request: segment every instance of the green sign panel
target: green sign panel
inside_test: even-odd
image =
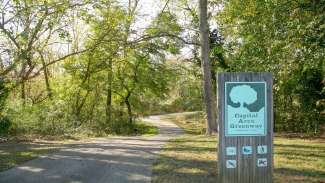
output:
[[[266,86],[266,82],[225,82],[225,133],[226,136],[265,136],[267,129],[267,117]]]

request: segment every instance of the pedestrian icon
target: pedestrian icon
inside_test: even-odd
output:
[[[266,154],[267,152],[267,146],[265,145],[260,145],[262,146],[258,146],[257,149],[257,153],[260,154]]]
[[[226,167],[229,168],[236,168],[236,160],[227,160],[226,163]]]
[[[267,159],[265,158],[261,158],[257,159],[257,166],[260,167],[266,167],[267,165]]]
[[[242,148],[242,152],[245,156],[246,155],[252,154],[252,146],[243,146]]]
[[[236,147],[227,147],[226,150],[226,155],[229,156],[236,155]]]

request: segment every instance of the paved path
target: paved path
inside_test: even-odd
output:
[[[181,134],[182,130],[172,123],[167,121],[160,120],[158,115],[145,120],[152,123],[158,127],[160,131],[159,135],[151,137],[117,137],[97,139],[90,142],[71,145],[56,152],[25,163],[9,170],[0,173],[0,183],[130,183],[151,183],[152,165],[157,157],[156,154],[169,139]]]

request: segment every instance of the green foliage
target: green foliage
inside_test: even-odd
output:
[[[8,133],[9,130],[11,126],[11,120],[10,122],[9,118],[5,117],[0,117],[0,135],[2,135]]]
[[[88,12],[86,7],[74,10],[82,15],[81,20],[89,27],[89,36],[82,41],[82,46],[89,50],[76,55],[67,57],[62,64],[54,65],[44,70],[44,75],[18,83],[18,87],[14,89],[10,96],[11,100],[6,109],[6,114],[12,122],[13,126],[12,133],[31,133],[57,135],[64,135],[78,133],[90,135],[125,134],[153,133],[154,130],[136,122],[138,117],[147,114],[147,101],[158,101],[162,98],[166,98],[169,91],[169,84],[174,76],[174,71],[165,64],[167,53],[178,53],[181,44],[170,37],[179,35],[181,31],[175,15],[166,12],[159,14],[146,30],[133,30],[137,16],[134,5],[130,4],[128,8],[114,2],[99,1],[93,3]],[[55,31],[60,39],[67,41],[71,40],[70,32],[62,27]],[[47,57],[42,57],[41,62],[49,61]],[[48,26],[56,26],[58,22],[54,22]],[[78,44],[78,40],[72,40],[72,44]],[[78,45],[72,45],[73,49],[77,49]],[[79,31],[74,30],[75,37]],[[37,56],[32,60],[39,61]],[[27,39],[30,34],[25,34]],[[47,17],[50,21],[52,17]],[[63,7],[62,11],[67,10]]]
[[[148,49],[150,49],[152,53],[159,50],[157,49],[161,49],[169,52],[172,54],[179,54],[179,48],[183,45],[181,41],[177,39],[177,37],[182,31],[181,27],[178,23],[178,21],[176,15],[168,11],[158,14],[157,16],[152,23],[150,27],[146,29],[146,34],[147,32],[148,36],[156,37],[159,39],[153,39],[150,42]],[[164,40],[159,38],[164,37]]]
[[[0,117],[2,117],[2,112],[5,106],[6,102],[7,99],[9,94],[9,90],[7,86],[6,85],[5,81],[1,78],[0,79]]]
[[[113,127],[110,133],[110,134],[129,135],[148,135],[146,136],[157,135],[158,133],[158,128],[149,124],[145,123],[146,122],[136,121],[131,125],[127,124],[127,118],[122,121],[118,121],[114,122],[117,124],[111,126]]]
[[[81,1],[30,1],[15,0],[0,5],[1,16],[0,29],[1,44],[0,53],[0,77],[5,79],[0,79],[0,133],[16,133],[63,134],[82,133],[90,135],[123,134],[137,134],[138,127],[135,122],[141,116],[160,113],[202,110],[202,89],[199,53],[199,18],[196,5],[190,0],[181,0],[171,3],[154,17],[147,27],[139,30],[139,21],[147,18],[141,14],[137,3],[124,3],[106,0],[94,1],[85,0]],[[217,24],[218,29],[210,30],[210,53],[213,79],[215,84],[215,73],[219,71],[268,71],[274,73],[274,82],[276,130],[313,133],[320,133],[325,121],[325,45],[324,38],[325,26],[324,1],[272,1],[231,0],[229,1],[210,1],[210,9],[217,8],[219,13],[211,12],[212,25]],[[186,43],[191,45],[186,47],[193,53],[180,61],[171,55],[178,56]]]
[[[8,133],[9,129],[11,125],[11,121],[3,114],[3,111],[5,107],[9,93],[9,90],[4,80],[0,78],[0,134],[4,134]]]
[[[55,101],[49,101],[38,104],[34,104],[28,103],[24,106],[22,105],[22,101],[18,101],[10,102],[8,108],[7,106],[6,114],[13,124],[11,131],[13,133],[25,133],[36,134],[34,133],[46,135],[47,134],[52,135],[56,134],[61,135],[69,130],[67,122],[68,121],[67,116],[65,104],[63,101],[57,100]]]
[[[155,114],[180,112],[189,111],[201,111],[203,108],[203,94],[201,89],[202,85],[201,77],[199,68],[195,64],[191,63],[176,63],[171,60],[168,66],[174,70],[174,74],[169,74],[170,77],[172,77],[167,85],[170,89],[168,93],[168,96],[159,101],[154,101],[147,110],[150,112]]]
[[[324,16],[323,5],[321,1],[294,1],[246,1],[232,0],[224,4],[224,8],[216,18],[221,24],[221,29],[227,43],[224,47],[227,51],[226,55],[228,63],[232,71],[265,71],[272,72],[274,77],[275,109],[276,131],[305,132],[313,134],[320,133],[325,122],[324,114],[322,114],[323,109],[317,108],[317,104],[325,98],[323,90],[324,90],[325,69],[324,60],[325,48],[323,44]]]
[[[187,80],[180,80],[177,84],[174,89],[175,89],[177,93],[173,93],[175,94],[174,99],[170,105],[169,107],[169,111],[167,112],[174,112],[193,111],[198,111],[203,109],[202,103],[203,101],[203,95],[201,89],[201,82],[199,81],[191,80],[193,81],[188,80],[189,78],[185,79]]]

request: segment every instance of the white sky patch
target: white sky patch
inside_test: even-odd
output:
[[[164,5],[162,4],[160,0],[140,0],[139,9],[138,11],[140,16],[139,17],[136,24],[138,28],[143,29],[149,26],[152,21],[162,10]]]
[[[166,2],[165,2],[161,0],[140,0],[137,9],[137,15],[138,15],[136,20],[135,27],[140,30],[143,29],[144,29],[149,26],[153,19],[162,11],[164,6]],[[120,5],[121,3],[124,7],[128,7],[129,0],[120,0]]]

